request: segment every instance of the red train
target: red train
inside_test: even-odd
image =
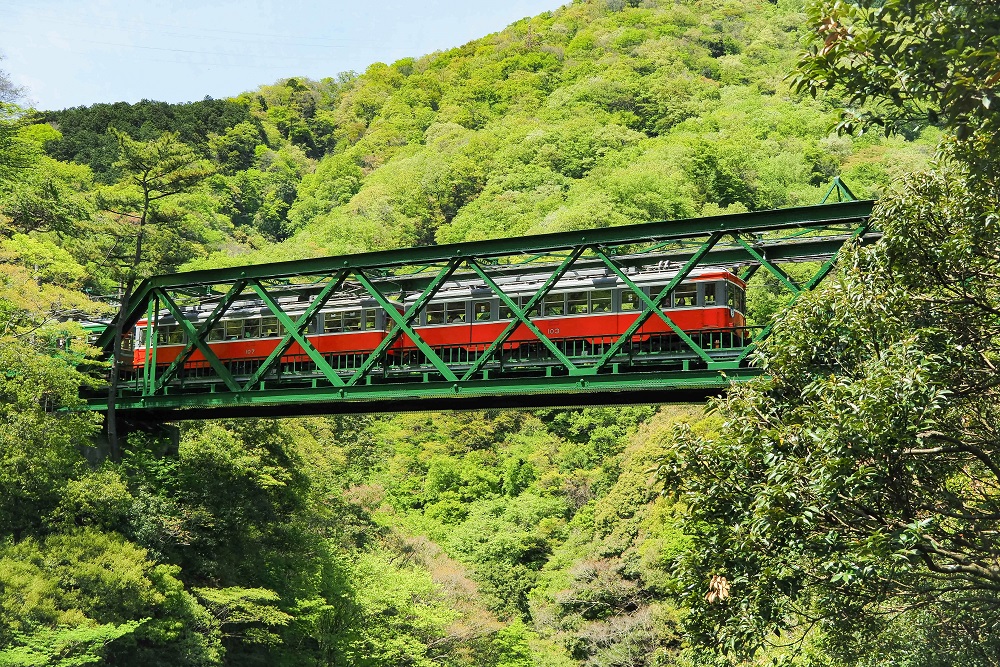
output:
[[[644,303],[623,281],[600,268],[568,272],[530,314],[531,321],[567,355],[578,357],[597,356],[626,331],[644,309]],[[447,282],[420,313],[412,328],[448,364],[470,363],[490,345],[515,318],[511,310],[476,276]],[[720,267],[696,270],[675,288],[662,310],[686,333],[697,334],[705,347],[731,347],[745,326],[745,284],[733,273]],[[358,285],[330,300],[311,321],[305,335],[335,370],[350,374],[382,341],[394,325],[390,317]],[[235,302],[208,335],[208,345],[235,377],[250,377],[275,348],[284,332],[264,303],[252,294]],[[521,324],[503,345],[502,359],[494,363],[511,365],[556,363],[528,328]],[[676,336],[659,317],[653,316],[633,335],[630,348],[652,353],[684,350]],[[429,365],[415,344],[404,334],[387,351],[383,364],[386,374],[426,372]],[[156,332],[156,365],[161,371],[179,355],[186,342],[183,331],[167,313],[160,313]],[[522,308],[551,274],[541,273],[496,278],[497,285]],[[645,292],[655,296],[677,273],[663,265],[637,270],[628,277]],[[276,300],[293,320],[302,314],[316,294],[316,288],[288,288]],[[216,375],[199,351],[194,351],[178,375],[179,382],[207,382]],[[311,374],[316,368],[296,342],[283,354],[278,373]],[[147,321],[141,319],[134,330],[134,365],[136,371],[145,365]],[[209,302],[185,311],[185,316],[197,327],[208,318],[216,304]],[[401,313],[416,301],[419,295],[398,295],[392,302]]]

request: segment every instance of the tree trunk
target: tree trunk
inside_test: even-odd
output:
[[[137,234],[135,255],[133,264],[129,270],[125,288],[123,292],[116,322],[111,365],[111,373],[108,396],[107,423],[110,456],[113,461],[121,461],[121,449],[119,440],[116,407],[117,392],[120,385],[120,366],[119,357],[124,336],[125,318],[130,307],[130,302],[136,279],[138,267],[141,261],[142,246],[144,227],[147,217],[150,201],[149,191],[145,189],[142,212],[140,217]],[[147,324],[147,336],[151,334]]]

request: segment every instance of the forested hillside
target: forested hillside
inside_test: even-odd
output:
[[[986,94],[948,116],[953,94],[915,93],[917,113],[891,118],[895,132],[833,133],[845,107],[873,117],[896,102],[877,85],[901,79],[881,71],[862,95],[847,74],[823,70],[827,50],[841,44],[830,7],[810,10],[797,0],[579,0],[458,48],[315,81],[290,77],[234,98],[179,105],[145,101],[46,111],[18,107],[19,93],[0,75],[0,591],[0,665],[288,665],[540,667],[735,664],[918,666],[993,664],[996,614],[996,466],[992,466],[994,329],[965,327],[996,316],[994,170],[991,129],[975,124],[997,99]],[[837,174],[861,197],[889,196],[910,172],[941,166],[934,157],[960,165],[929,184],[910,178],[909,207],[887,208],[880,222],[897,239],[883,255],[853,254],[834,289],[809,298],[768,356],[774,388],[752,387],[707,416],[702,405],[183,423],[177,445],[136,432],[112,457],[95,447],[99,419],[71,410],[81,386],[99,386],[107,366],[92,360],[78,321],[108,316],[123,285],[152,273],[614,225],[817,203]],[[141,157],[182,162],[188,174],[143,208]],[[972,432],[980,437],[940,474],[899,462]],[[885,44],[901,23],[865,43],[868,53],[920,53],[909,66],[935,62],[932,54]],[[766,322],[775,302],[766,281],[750,297],[751,316]],[[924,559],[968,574],[977,585],[959,588]],[[951,633],[942,600],[961,602],[961,632]],[[894,507],[879,490],[913,479]],[[795,69],[829,85],[790,87]],[[797,63],[806,44],[813,44],[813,71]],[[938,204],[964,225],[939,223]],[[135,241],[140,218],[145,236],[137,265]],[[931,273],[949,282],[942,292],[925,280]],[[961,2],[956,24],[975,23]],[[961,81],[991,80],[980,68]],[[952,556],[919,551],[932,542]],[[936,11],[917,1],[911,14]]]
[[[63,135],[45,143],[48,156],[87,165],[100,181],[115,174],[112,139],[98,129],[111,125],[145,140],[171,129],[217,166],[219,172],[207,182],[203,224],[226,231],[227,241],[204,238],[189,256],[199,266],[457,241],[815,203],[834,175],[841,174],[862,197],[881,192],[904,169],[921,165],[933,149],[937,133],[917,126],[907,135],[887,140],[876,133],[854,138],[830,135],[841,100],[790,94],[787,83],[805,19],[799,2],[608,3],[601,1],[575,3],[456,49],[319,81],[292,78],[228,101],[204,101],[181,107],[151,103],[106,105],[43,114]],[[267,241],[286,241],[255,256]]]

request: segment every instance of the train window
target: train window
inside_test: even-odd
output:
[[[589,311],[589,306],[588,293],[583,290],[578,292],[569,292],[567,295],[567,311],[568,315],[587,314]]]
[[[446,304],[446,319],[448,323],[463,322],[466,320],[466,306],[465,302],[450,302]]]
[[[590,313],[607,313],[612,311],[612,293],[610,289],[596,290],[590,293]]]
[[[260,318],[245,319],[244,326],[244,338],[260,338]]]
[[[542,299],[542,308],[543,316],[556,316],[565,314],[565,309],[564,294],[549,294]]]
[[[717,293],[718,289],[721,288],[721,283],[712,282],[712,283],[704,283],[704,306],[713,306],[718,304]]]
[[[500,304],[499,319],[512,320],[516,318],[512,310],[505,304],[502,301]],[[510,296],[511,301],[518,305],[519,308],[523,308],[531,297],[522,297]]]
[[[362,327],[361,310],[352,310],[343,312],[344,331],[360,331]]]
[[[277,337],[281,335],[281,328],[279,325],[276,317],[261,317],[261,324],[260,333],[261,337]]]
[[[492,305],[491,301],[485,300],[483,301],[477,301],[473,302],[473,313],[475,321],[488,321],[492,319]]]
[[[528,295],[519,297],[519,307],[523,310],[526,308],[532,297],[533,296],[526,296]],[[539,306],[536,304],[531,310],[530,312],[526,313],[529,318],[538,317],[540,312]]]
[[[641,300],[638,294],[629,289],[621,291],[621,296],[620,311],[632,311],[639,310],[640,306],[639,305]]]
[[[227,320],[225,323],[225,340],[235,340],[242,337],[242,320],[237,319],[235,320]]]
[[[370,331],[376,329],[376,309],[364,309],[364,315],[365,329]]]
[[[426,310],[426,325],[433,325],[442,324],[444,321],[444,303],[432,303],[427,305]]]
[[[170,344],[173,331],[176,327],[176,325],[161,325],[157,330],[157,343],[163,345]]]
[[[183,330],[179,325],[175,325],[169,328],[168,340],[169,344],[182,344],[185,342],[185,338]]]
[[[673,296],[673,304],[675,308],[692,307],[697,306],[697,284],[684,283],[675,288]]]
[[[329,333],[338,333],[343,331],[343,321],[342,314],[338,312],[339,313],[325,313],[324,316],[323,331]]]
[[[217,323],[208,331],[207,340],[212,341],[222,340],[224,337],[224,331],[223,327],[221,323]]]
[[[137,327],[136,344],[138,346],[145,346],[145,335],[146,329],[142,327]]]
[[[732,308],[741,312],[745,312],[745,293],[743,289],[736,285],[732,284],[727,284],[727,305]]]
[[[655,300],[660,293],[667,285],[651,285],[648,289],[648,293],[651,299]],[[671,304],[671,297],[668,296],[660,301],[661,308],[668,308]]]

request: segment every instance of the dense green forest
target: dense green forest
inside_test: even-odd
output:
[[[803,3],[797,0],[579,0],[458,48],[315,81],[290,77],[231,99],[171,104],[147,101],[45,111],[21,107],[22,92],[0,79],[0,665],[296,665],[545,667],[769,664],[807,667],[993,665],[1000,661],[1000,460],[996,365],[1000,357],[997,120],[999,15],[971,0],[942,8],[926,0]],[[772,379],[731,392],[709,410],[697,405],[181,423],[177,445],[136,432],[112,455],[97,447],[100,418],[71,410],[81,386],[99,386],[107,369],[87,346],[78,321],[112,315],[108,296],[153,273],[813,204],[838,174],[861,196],[882,198],[874,216],[886,237],[876,248],[850,251],[837,275],[782,318],[761,360]],[[765,322],[775,306],[766,280],[749,297],[751,315]],[[149,177],[149,162],[175,165],[170,181]]]

